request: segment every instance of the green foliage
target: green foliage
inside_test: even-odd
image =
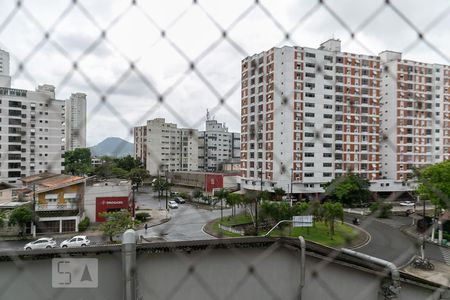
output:
[[[232,208],[232,215],[234,216],[236,212],[236,206],[242,204],[242,197],[240,194],[234,193],[229,193],[226,198],[226,204]]]
[[[219,189],[221,190],[215,192],[215,196],[217,197],[219,201],[222,199],[226,199],[229,192],[227,190],[222,188],[223,189]]]
[[[202,190],[198,189],[195,189],[193,192],[193,198],[200,198],[204,195],[203,194]]]
[[[379,206],[379,212],[377,217],[380,218],[388,218],[391,216],[392,212],[393,205],[389,203],[381,203]]]
[[[114,166],[111,169],[111,173],[112,177],[117,178],[124,178],[122,179],[128,178],[128,172],[125,170],[121,168]]]
[[[371,204],[369,208],[370,212],[373,213],[377,211],[378,209],[379,211],[380,206],[378,202],[375,202]]]
[[[149,176],[148,171],[142,168],[134,168],[132,169],[131,169],[128,176],[131,181],[132,185],[136,185],[138,187],[142,184],[143,180]]]
[[[78,226],[79,231],[81,232],[86,231],[90,224],[90,219],[87,217],[86,217],[81,221],[80,222]]]
[[[21,227],[25,226],[27,223],[31,222],[33,217],[33,213],[30,207],[25,205],[16,208],[12,211],[9,217],[9,224],[12,225],[18,225]]]
[[[449,207],[447,202],[450,197],[450,159],[445,161],[437,164],[431,165],[417,171],[417,176],[419,181],[419,185],[417,191],[421,198],[425,200],[429,200],[435,205],[437,209],[446,209]]]
[[[356,175],[350,173],[345,175],[338,177],[334,179],[330,182],[325,185],[325,193],[328,197],[334,201],[337,201],[348,207],[354,207],[368,202],[370,198],[369,181]]]
[[[265,220],[271,221],[272,223],[276,223],[282,220],[291,220],[293,216],[300,215],[304,215],[308,210],[309,204],[305,202],[299,203],[291,207],[289,203],[285,202],[272,202],[264,201],[261,205],[261,218]]]
[[[264,190],[264,191],[260,193],[260,199],[263,201],[267,201],[272,200],[272,193],[266,190]]]
[[[1,228],[5,225],[6,221],[6,216],[4,212],[5,211],[0,211],[0,228]]]
[[[89,148],[77,148],[71,151],[66,151],[64,155],[64,159],[65,173],[75,175],[87,175],[92,173],[93,169],[91,163],[91,153]]]
[[[314,226],[316,221],[320,221],[323,220],[323,209],[320,200],[314,200],[309,203],[310,207],[310,211],[311,213],[314,217]]]
[[[146,222],[149,218],[150,220],[150,214],[147,212],[138,212],[140,213],[136,213],[136,219],[140,221],[141,222]]]
[[[330,230],[330,236],[333,240],[333,237],[335,233],[335,220],[340,219],[343,223],[344,213],[342,204],[338,202],[334,203],[330,202],[327,202],[322,205],[323,212],[323,216],[329,226]]]
[[[121,211],[117,212],[107,212],[99,214],[107,220],[100,225],[100,229],[105,235],[109,236],[110,241],[112,242],[115,235],[121,234],[127,229],[131,228],[133,224],[131,216],[128,211]]]
[[[282,199],[282,198],[286,193],[283,188],[274,188],[274,192],[275,196],[278,201]]]
[[[178,193],[178,196],[182,197],[183,199],[190,200],[191,198],[191,196],[187,193],[183,192],[179,192],[181,193]]]
[[[140,168],[141,164],[141,162],[130,155],[123,157],[114,159],[115,164],[117,167],[129,172],[134,169]]]

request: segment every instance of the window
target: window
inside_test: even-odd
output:
[[[315,114],[310,112],[305,112],[305,117],[315,117]]]
[[[306,52],[305,55],[305,57],[315,58],[317,56],[313,53]]]
[[[305,127],[314,127],[314,123],[309,122],[305,122]]]
[[[305,65],[306,67],[315,68],[315,64],[313,63],[306,63]]]
[[[305,157],[314,157],[314,153],[309,152],[305,152]]]
[[[314,173],[305,173],[304,176],[307,177],[314,177]]]
[[[323,157],[326,158],[331,158],[332,157],[332,153],[323,153]]]
[[[315,78],[315,73],[305,73],[305,77],[314,78]]]
[[[332,119],[333,115],[332,117],[332,114],[325,114],[322,116],[326,119]]]
[[[305,97],[309,97],[314,98],[315,96],[315,94],[313,93],[305,93]]]
[[[315,107],[315,104],[313,103],[306,102],[305,105],[305,107]]]
[[[315,136],[313,132],[305,132],[305,137],[314,137]]]
[[[332,167],[332,163],[328,162],[324,162],[326,163],[323,163],[323,167]]]
[[[306,142],[305,145],[305,147],[314,147],[314,143],[308,142]]]
[[[333,70],[333,67],[328,65],[325,65],[324,68],[326,70]]]
[[[331,177],[331,173],[327,172],[328,173],[323,173],[323,177]]]
[[[314,167],[314,163],[312,162],[305,162],[305,167]]]

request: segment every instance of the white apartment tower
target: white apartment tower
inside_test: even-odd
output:
[[[70,98],[66,100],[65,109],[65,151],[73,150],[77,148],[86,148],[86,94],[82,93],[73,93]]]
[[[64,101],[55,99],[55,88],[49,84],[37,87],[36,91],[31,91],[0,87],[0,101],[1,115],[0,126],[1,143],[0,154],[1,163],[0,170],[0,180],[10,183],[16,183],[22,177],[49,171],[59,174],[62,170],[64,147],[63,141],[64,133],[63,125],[64,121]]]
[[[224,123],[220,123],[216,120],[210,118],[208,112],[204,131],[200,131],[199,134],[199,151],[198,149],[199,159],[198,166],[200,170],[211,172],[219,171],[221,163],[228,163],[239,162],[240,158],[240,133],[233,132],[229,132]]]
[[[450,66],[412,61],[402,59],[401,53],[390,51],[385,51],[380,54],[382,66],[382,73],[381,128],[383,136],[381,151],[382,166],[381,164],[382,177],[399,183],[407,180],[407,174],[411,172],[411,168],[441,162],[450,158]]]
[[[380,86],[380,57],[340,52],[340,40],[330,40],[323,43],[318,49],[303,47],[288,47],[276,48],[245,58],[242,63],[241,126],[241,164],[242,188],[260,190],[261,186],[260,176],[262,172],[262,189],[271,190],[277,187],[295,193],[315,193],[324,191],[321,186],[335,177],[351,171],[371,180],[379,179],[380,163],[379,110]]]
[[[177,125],[172,123],[166,123],[164,118],[157,118],[149,121],[143,126],[134,127],[134,143],[135,157],[141,161],[152,176],[163,175],[167,172],[186,171],[198,171],[198,132],[196,129],[182,128],[177,128]]]
[[[9,53],[5,51],[0,49],[0,87],[4,87],[9,88],[11,87],[10,66],[10,57]]]
[[[55,87],[51,85],[41,85],[34,91],[11,88],[11,78],[9,72],[9,53],[0,49],[0,181],[11,183],[18,183],[19,178],[49,171],[55,173],[60,173],[63,169],[63,157],[65,146],[65,101],[55,99]]]

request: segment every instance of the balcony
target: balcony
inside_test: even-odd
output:
[[[35,206],[36,211],[57,211],[74,210],[78,210],[79,206],[78,207],[78,203],[74,202],[57,203],[53,202],[48,202],[50,203],[37,203]]]

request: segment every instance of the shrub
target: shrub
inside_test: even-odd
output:
[[[375,202],[371,204],[369,209],[371,213],[373,213],[379,209],[379,203]]]
[[[392,213],[393,204],[384,203],[380,205],[380,209],[378,217],[381,218],[389,218]]]
[[[136,220],[141,221],[139,222],[144,222],[148,220],[150,218],[150,214],[146,212],[138,212],[140,213],[136,213]]]
[[[78,226],[79,231],[81,232],[86,231],[90,224],[90,219],[87,217],[86,217],[81,221],[80,222]]]

